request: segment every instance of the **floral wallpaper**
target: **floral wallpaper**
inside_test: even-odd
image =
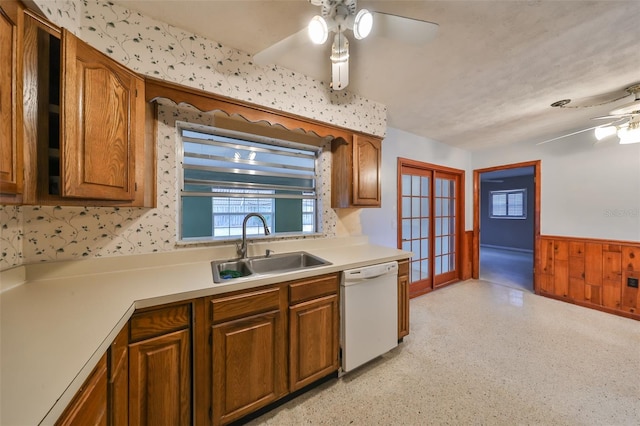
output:
[[[23,260],[23,241],[24,237],[23,232],[23,216],[20,207],[14,206],[0,206],[0,270],[10,266],[21,264]]]
[[[67,29],[76,35],[80,37],[81,9],[81,3],[77,1],[63,0],[40,0],[35,2],[45,16],[50,20],[59,26]]]
[[[386,129],[386,107],[348,92],[332,92],[325,84],[298,73],[278,67],[261,67],[253,64],[248,54],[145,16],[112,3],[96,0],[33,0],[49,19],[130,68],[143,74],[239,99],[384,137]],[[211,115],[190,108],[165,105],[159,109],[157,182],[158,200],[156,209],[40,206],[0,206],[0,270],[26,263],[145,253],[174,250],[176,246],[177,177],[175,120],[182,120],[206,124],[211,122]],[[334,236],[339,218],[330,207],[330,158],[328,154],[319,161],[324,185],[319,208],[324,235]]]
[[[60,18],[69,14],[68,9],[82,8],[79,29],[76,33],[80,38],[128,67],[140,73],[238,99],[294,113],[303,116],[384,137],[386,129],[386,107],[346,91],[334,92],[325,84],[299,73],[275,66],[259,66],[254,64],[249,54],[151,18],[111,2],[98,0],[64,1],[34,0],[51,21],[62,26],[68,20]]]
[[[20,207],[0,206],[2,255],[0,270],[23,263],[63,260],[169,251],[176,249],[176,220],[178,205],[178,174],[181,170],[177,156],[178,146],[177,122],[186,122],[204,125],[214,125],[214,114],[204,113],[190,106],[177,106],[166,100],[158,107],[157,160],[157,207],[153,209],[96,207],[24,206]],[[331,164],[330,147],[328,141],[319,160],[319,187],[323,187],[318,208],[324,236],[335,236],[337,217],[335,211],[330,208],[330,185],[322,182],[330,182]]]

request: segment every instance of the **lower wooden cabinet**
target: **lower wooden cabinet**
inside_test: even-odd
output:
[[[105,354],[100,360],[92,372],[56,423],[56,425],[65,426],[75,425],[79,426],[90,425],[107,425],[107,355]]]
[[[409,304],[410,300],[409,283],[409,260],[398,261],[398,339],[400,340],[409,334]]]
[[[129,425],[128,408],[129,362],[128,351],[129,325],[127,324],[118,335],[107,352],[108,360],[108,374],[109,378],[108,385],[108,424],[114,426],[125,426]]]
[[[289,286],[290,294],[289,321],[289,391],[293,392],[338,370],[339,366],[339,301],[338,297],[339,279],[337,275],[331,275],[314,279],[304,280],[293,283]]]
[[[153,425],[228,424],[338,371],[340,366],[339,327],[339,274],[335,273],[145,309],[135,312],[57,423],[67,425]],[[399,295],[399,339],[408,333],[408,262],[400,262]]]
[[[227,424],[255,411],[338,370],[339,366],[339,274],[330,274],[211,298],[209,308],[211,325],[212,421],[214,425]]]
[[[286,354],[285,323],[283,307],[285,293],[280,285],[265,289],[234,294],[211,300],[212,340],[212,403],[213,411],[212,420],[214,425],[225,424],[242,417],[278,399],[286,394]]]
[[[190,425],[192,412],[191,395],[192,372],[191,367],[191,304],[181,304],[134,314],[130,321],[129,366],[129,423],[136,425]]]

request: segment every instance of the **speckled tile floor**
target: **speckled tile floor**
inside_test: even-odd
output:
[[[617,425],[640,425],[640,322],[611,315],[542,297],[515,289],[482,281],[468,280],[411,300],[411,333],[402,344],[390,352],[340,379],[333,379],[252,421],[251,425]]]

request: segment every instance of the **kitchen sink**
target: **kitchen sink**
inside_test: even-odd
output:
[[[277,254],[268,256],[258,257],[248,259],[250,269],[259,274],[281,271],[287,271],[325,265],[329,264],[329,262],[305,252],[294,252],[296,253]]]
[[[273,254],[266,256],[260,256],[243,259],[236,259],[220,261],[211,261],[212,267],[214,283],[225,283],[234,278],[251,277],[275,274],[316,267],[330,265],[331,263],[323,259],[303,251],[279,254]]]

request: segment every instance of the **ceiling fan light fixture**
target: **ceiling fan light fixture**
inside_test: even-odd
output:
[[[640,143],[640,127],[637,122],[635,126],[631,124],[627,127],[620,128],[617,133],[620,140],[619,144],[629,144]]]
[[[329,28],[326,20],[322,16],[316,15],[310,20],[308,27],[308,33],[311,40],[314,44],[324,44],[328,38],[329,32]]]
[[[366,9],[362,9],[355,15],[355,20],[353,26],[353,31],[355,38],[359,40],[367,37],[371,32],[373,25],[373,16],[371,12]]]
[[[615,126],[606,126],[604,127],[597,127],[595,130],[595,136],[598,141],[602,140],[602,139],[615,135],[617,131],[617,127]]]
[[[334,90],[341,90],[347,87],[349,83],[349,42],[342,32],[340,32],[334,35],[334,41],[332,45],[332,53],[330,57],[332,64],[332,75],[331,88]]]

